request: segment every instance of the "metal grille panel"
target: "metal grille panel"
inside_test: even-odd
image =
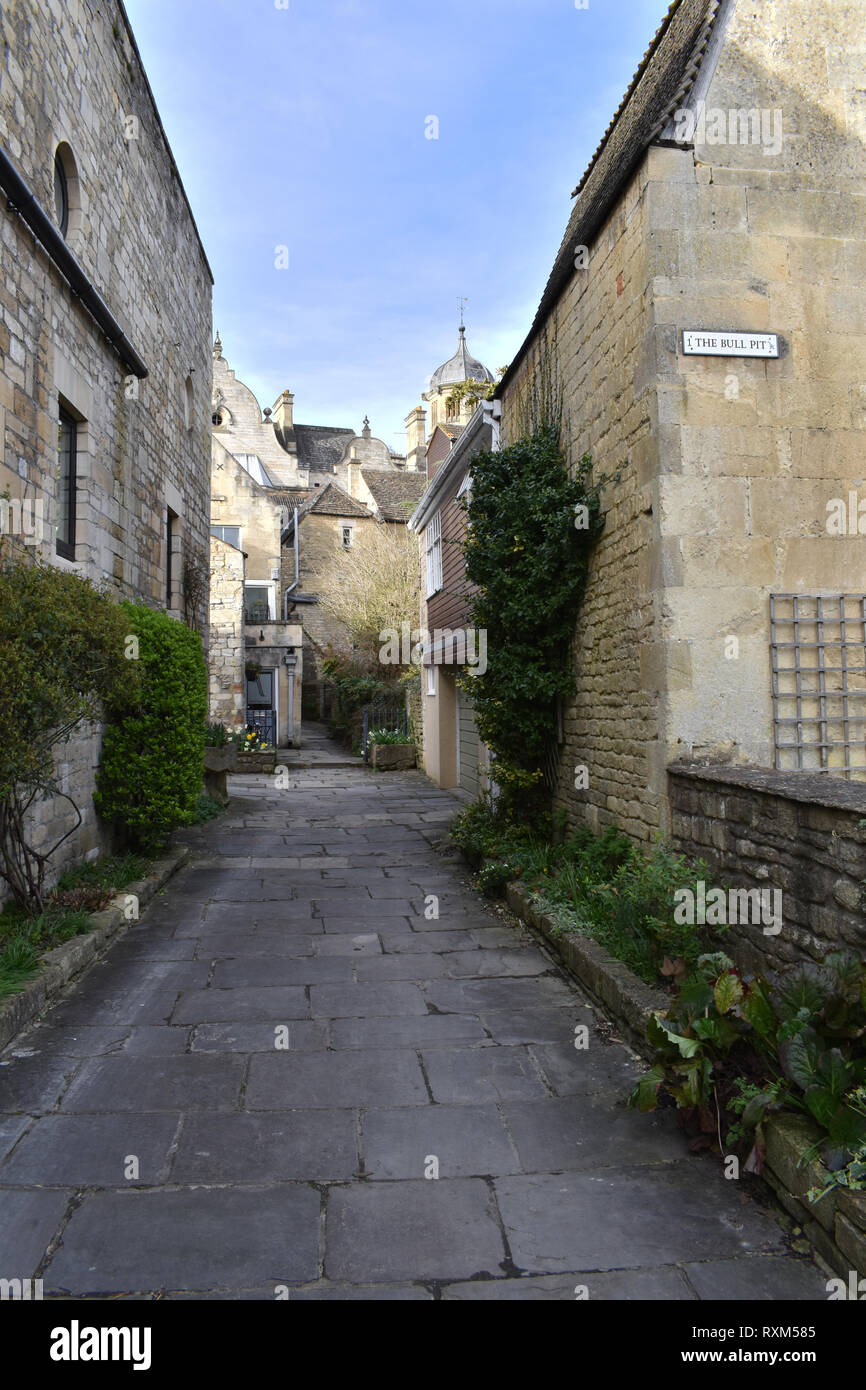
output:
[[[779,594],[770,596],[772,678],[773,684],[775,764],[777,769],[822,771],[856,780],[866,780],[866,596],[858,594],[832,595]]]

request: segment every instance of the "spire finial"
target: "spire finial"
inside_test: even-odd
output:
[[[458,304],[460,319],[460,325],[459,325],[461,334],[463,334],[465,330],[464,319],[464,309],[465,305],[468,301],[466,297],[458,297]]]
[[[371,430],[369,418],[365,414],[362,430],[362,437],[368,440],[371,436]]]
[[[222,344],[218,329],[217,331],[213,347],[213,355],[216,360],[220,360],[222,353]]]

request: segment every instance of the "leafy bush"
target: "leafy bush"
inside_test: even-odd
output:
[[[576,690],[569,651],[587,580],[591,550],[603,528],[599,494],[607,478],[593,482],[591,458],[585,454],[570,477],[561,448],[559,427],[549,424],[502,450],[480,453],[473,458],[473,487],[465,506],[468,524],[465,546],[466,577],[475,588],[472,600],[472,624],[487,634],[487,671],[460,678],[471,692],[480,736],[495,754],[499,793],[513,806],[540,788],[542,756],[555,734],[557,702],[569,698]]]
[[[825,1134],[817,1148],[834,1184],[859,1185],[866,1169],[866,965],[849,952],[830,952],[821,963],[799,963],[773,975],[744,979],[724,954],[702,956],[695,974],[683,984],[667,1014],[652,1019],[647,1034],[657,1051],[657,1063],[636,1085],[631,1102],[644,1110],[655,1109],[660,1091],[667,1091],[685,1114],[686,1124],[696,1120],[703,1135],[721,1134],[722,1117],[729,1121],[728,1141],[752,1143],[746,1170],[760,1172],[764,1154],[762,1122],[768,1111],[782,1107],[806,1112]]]
[[[414,741],[413,736],[402,731],[383,728],[371,730],[368,735],[368,742],[383,745],[411,745]]]
[[[71,796],[60,787],[55,764],[56,752],[90,722],[98,722],[107,702],[133,699],[137,681],[136,664],[124,658],[128,621],[117,602],[76,573],[58,570],[33,560],[4,558],[0,564],[0,709],[4,715],[0,747],[0,876],[7,882],[17,902],[32,912],[42,911],[46,902],[45,881],[50,858],[82,821],[81,813]],[[31,809],[48,798],[67,802],[76,819],[51,846],[37,850],[28,842],[32,832]]]
[[[140,686],[136,701],[110,707],[94,804],[101,815],[115,822],[133,846],[149,853],[162,849],[173,827],[192,824],[203,781],[204,734],[207,709],[207,677],[200,636],[162,612],[124,602],[128,631],[139,639],[138,662]]]
[[[497,895],[511,879],[519,879],[531,889],[539,906],[551,915],[563,931],[578,931],[597,940],[650,984],[692,967],[707,944],[707,936],[700,927],[676,924],[673,911],[675,890],[693,885],[710,871],[701,861],[694,865],[659,842],[647,856],[613,826],[596,835],[584,826],[558,841],[555,816],[539,817],[533,830],[516,820],[501,805],[484,796],[458,814],[451,826],[452,839],[479,869],[478,884],[488,895]]]
[[[207,724],[205,734],[205,746],[216,748],[227,746],[231,740],[229,732],[221,722],[212,722]]]

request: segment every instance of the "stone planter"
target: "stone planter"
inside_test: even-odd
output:
[[[204,788],[206,794],[226,805],[228,798],[226,777],[228,772],[235,770],[237,754],[235,749],[231,744],[220,747],[205,747],[204,764]]]
[[[235,764],[232,770],[239,774],[260,773],[273,774],[276,764],[276,750],[264,752],[262,751],[238,752]]]
[[[414,744],[378,744],[374,742],[370,744],[372,768],[377,771],[386,770],[403,770],[413,768],[416,762],[416,748]]]

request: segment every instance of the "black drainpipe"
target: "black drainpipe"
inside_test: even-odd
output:
[[[0,186],[6,194],[10,203],[30,228],[70,286],[74,294],[91,315],[132,373],[141,380],[148,376],[148,370],[102,298],[8,157],[0,146]]]

